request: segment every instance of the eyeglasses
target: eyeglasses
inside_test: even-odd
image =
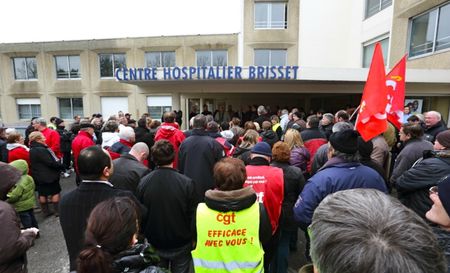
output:
[[[429,194],[438,194],[438,186],[433,186],[429,188]]]

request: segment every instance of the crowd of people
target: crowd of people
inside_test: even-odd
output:
[[[41,235],[36,219],[36,200],[44,217],[59,217],[70,261],[70,270],[78,273],[93,272],[260,272],[287,273],[289,255],[297,249],[298,234],[304,233],[306,244],[303,255],[308,262],[299,272],[450,272],[450,206],[450,133],[439,112],[431,111],[421,114],[410,114],[410,106],[405,106],[405,119],[400,129],[390,124],[385,132],[365,142],[355,129],[350,109],[329,113],[322,110],[306,112],[299,108],[271,110],[268,106],[249,106],[247,111],[234,111],[221,106],[213,114],[205,104],[201,113],[194,107],[189,114],[189,129],[181,131],[182,111],[165,112],[160,120],[152,119],[147,113],[137,120],[121,112],[104,120],[100,113],[87,118],[75,117],[71,125],[56,116],[47,120],[40,117],[33,118],[24,135],[13,128],[0,128],[0,272],[27,272],[26,252]],[[60,178],[75,175],[76,189],[61,195]]]

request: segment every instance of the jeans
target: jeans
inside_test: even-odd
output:
[[[170,270],[173,273],[186,273],[193,272],[193,265],[191,253],[192,247],[191,243],[186,245],[179,248],[171,249],[156,249],[156,251],[159,256],[161,260],[160,261],[159,266]]]
[[[280,231],[280,235],[278,244],[276,252],[270,266],[270,272],[275,273],[287,273],[288,267],[288,261],[290,250],[289,246],[291,239],[297,232],[297,230],[293,231],[289,230],[285,230],[281,229]]]
[[[38,224],[35,218],[34,214],[33,209],[29,209],[31,210],[21,211],[23,212],[18,212],[20,219],[24,228],[29,228],[33,227],[38,228]]]

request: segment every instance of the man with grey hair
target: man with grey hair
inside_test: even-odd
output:
[[[330,113],[326,113],[322,115],[322,118],[320,122],[319,129],[320,131],[326,135],[326,136],[328,140],[331,134],[332,134],[332,130],[334,121],[334,115]]]
[[[445,125],[442,120],[441,114],[439,112],[435,111],[429,111],[424,114],[425,124],[426,127],[424,137],[425,135],[425,140],[427,140],[433,143],[434,143],[436,136],[441,132],[447,130],[446,126]]]
[[[311,168],[311,172],[313,176],[328,160],[327,151],[328,153],[329,144],[327,143],[319,147],[319,148],[314,156]],[[332,133],[338,132],[347,129],[353,129],[353,125],[351,123],[345,122],[336,122],[332,127]]]
[[[47,123],[45,119],[41,117],[36,119],[32,120],[32,125],[34,129],[41,132],[44,136],[46,140],[46,144],[55,154],[59,159],[63,156],[62,155],[60,151],[60,136],[58,132],[54,130],[47,127]]]
[[[269,121],[270,123],[270,117],[269,117],[266,109],[263,105],[259,105],[261,106],[258,106],[257,111],[258,117],[253,121],[256,122],[259,124],[260,128],[262,128],[262,123],[265,121]]]
[[[136,195],[138,185],[141,179],[151,171],[143,163],[147,158],[149,154],[149,149],[147,145],[143,142],[139,142],[134,144],[128,154],[121,155],[120,158],[113,160],[114,173],[111,175],[110,181],[116,188],[130,191]]]
[[[120,128],[119,135],[119,141],[113,144],[110,149],[112,152],[117,153],[121,155],[124,155],[130,152],[131,148],[133,145],[135,141],[135,133],[133,128],[124,126],[122,128],[118,127]]]
[[[323,200],[315,211],[309,231],[311,242],[311,257],[316,272],[325,273],[333,273],[337,272],[356,273],[366,272],[377,273],[393,272],[400,273],[442,273],[447,272],[445,257],[430,227],[414,213],[400,204],[397,200],[379,191],[371,189],[353,189],[338,192],[330,195]]]

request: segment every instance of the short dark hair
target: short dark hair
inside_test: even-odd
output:
[[[111,159],[105,150],[98,146],[91,146],[82,150],[79,155],[77,162],[78,170],[82,179],[91,180],[97,180],[103,175],[103,171],[106,167],[111,168]]]
[[[420,138],[424,135],[424,131],[423,127],[419,124],[413,123],[406,123],[402,125],[404,135],[408,135],[408,133],[411,137],[411,139],[415,139]]]
[[[235,158],[225,158],[216,163],[214,167],[213,174],[216,186],[219,190],[226,191],[230,191],[234,190],[241,189],[247,177],[246,170],[245,166],[242,160]]]
[[[193,128],[196,129],[205,129],[207,124],[206,117],[206,116],[202,114],[199,114],[195,116],[193,122]]]
[[[220,123],[220,128],[225,131],[228,130],[229,130],[230,126],[229,123],[224,121],[225,122]]]
[[[163,115],[163,121],[169,123],[173,123],[175,121],[176,115],[173,111],[168,111],[170,112],[165,112]]]
[[[411,116],[407,118],[407,122],[418,122],[421,120],[415,115],[411,115]]]
[[[318,115],[312,115],[308,116],[307,120],[307,124],[308,124],[310,128],[318,128],[319,126],[320,121],[319,117],[316,116]]]
[[[151,150],[151,154],[153,162],[158,166],[163,166],[172,163],[175,157],[175,151],[174,147],[168,140],[162,139],[163,140],[159,140],[152,146]]]
[[[112,133],[116,132],[118,128],[118,124],[117,121],[113,120],[109,120],[107,121],[106,121],[102,129],[102,132],[112,132]]]
[[[337,119],[341,118],[344,121],[348,121],[350,117],[346,111],[344,110],[340,110],[335,114],[337,115],[335,115]]]
[[[147,120],[144,116],[143,118],[140,118],[137,123],[138,125],[138,127],[143,128],[147,128]]]
[[[219,125],[214,121],[210,121],[212,122],[208,122],[207,127],[207,131],[214,133],[220,132],[219,131]]]

